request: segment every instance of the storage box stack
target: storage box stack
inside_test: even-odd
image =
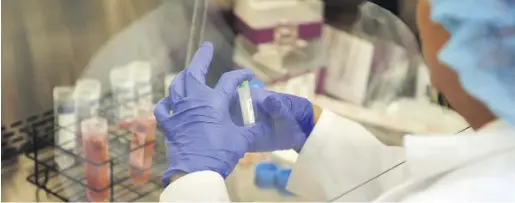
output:
[[[248,68],[254,71],[257,79],[263,81],[268,87],[277,91],[308,97],[314,95],[316,84],[317,72],[324,64],[323,44],[321,39],[323,23],[323,2],[318,0],[241,0],[235,2],[234,10],[237,21],[238,35],[235,40],[235,51],[233,60],[237,67]]]

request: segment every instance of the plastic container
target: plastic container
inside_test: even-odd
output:
[[[77,109],[77,113],[79,117],[84,118],[88,118],[94,117],[98,115],[100,95],[101,93],[101,85],[100,81],[93,79],[79,79],[76,83],[76,87],[74,91],[73,95],[75,102],[75,106]]]
[[[54,111],[54,115],[59,129],[55,132],[54,139],[55,143],[60,149],[55,151],[55,160],[58,165],[62,170],[69,167],[75,163],[74,157],[66,154],[63,150],[69,151],[71,153],[75,154],[77,145],[76,139],[76,135],[75,130],[77,129],[75,120],[77,115],[76,114],[75,107],[73,99],[73,87],[69,86],[59,86],[53,88]]]
[[[84,164],[84,171],[86,183],[88,185],[87,196],[88,200],[98,202],[107,200],[110,196],[109,182],[110,178],[109,164],[108,160],[109,156],[108,135],[107,136],[108,128],[106,119],[96,117],[85,120],[81,122],[81,128],[83,143],[84,156],[86,160]]]
[[[132,182],[136,185],[143,185],[147,183],[150,177],[151,173],[150,169],[152,166],[152,159],[155,149],[156,130],[157,124],[156,120],[154,116],[150,114],[136,117],[132,125],[131,129],[132,133],[130,145],[131,150],[130,157],[130,162],[131,166],[129,170],[131,177]]]
[[[252,100],[250,88],[249,81],[243,81],[241,85],[238,88],[239,101],[240,103],[241,111],[243,122],[245,126],[251,125],[255,123],[255,117]]]
[[[73,97],[76,110],[76,118],[75,123],[79,124],[84,120],[98,116],[100,95],[101,93],[101,84],[98,80],[92,79],[80,79],[76,82],[76,86],[73,93]],[[75,125],[76,129],[76,140],[79,146],[82,145],[82,131],[80,125]]]
[[[127,127],[136,114],[135,101],[135,95],[134,91],[135,85],[133,78],[132,69],[128,65],[123,67],[116,67],[110,70],[110,78],[112,93],[114,99],[118,108],[115,117],[115,123],[119,123],[121,127]]]
[[[152,76],[152,67],[150,62],[144,61],[133,61],[129,66],[131,69],[132,77],[134,81],[134,89],[136,100],[136,107],[139,111],[148,112],[152,112],[153,108],[153,97],[151,80]]]

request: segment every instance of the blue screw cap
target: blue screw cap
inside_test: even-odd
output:
[[[265,84],[264,86],[264,83],[258,80],[253,80],[251,81],[250,82],[250,87],[255,88],[264,88]]]
[[[280,169],[276,171],[275,176],[275,186],[282,195],[288,196],[292,196],[294,195],[290,192],[286,190],[286,187],[292,170],[290,169]]]
[[[270,162],[261,162],[256,165],[255,169],[255,173],[254,182],[257,187],[262,188],[275,188],[275,176],[276,172],[278,169],[276,165],[274,163]]]

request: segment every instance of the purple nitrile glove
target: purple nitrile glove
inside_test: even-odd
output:
[[[262,89],[253,88],[251,93],[254,100],[257,100],[256,104],[257,108],[257,117],[256,122],[262,124],[256,127],[261,127],[266,128],[258,131],[266,134],[257,134],[250,146],[248,151],[257,152],[293,149],[299,152],[314,127],[314,117],[312,103],[306,99],[292,95],[273,92]]]
[[[251,95],[254,106],[254,112],[256,116],[256,122],[262,129],[255,131],[261,133],[256,133],[253,142],[250,143],[249,152],[266,152],[280,150],[293,149],[299,152],[314,127],[314,117],[312,103],[306,99],[292,95],[279,93],[259,88],[253,87],[251,90]],[[232,101],[231,113],[233,121],[238,125],[242,125],[241,112],[238,99]]]
[[[163,181],[166,185],[172,176],[179,173],[189,173],[208,170],[217,172],[224,178],[228,176],[253,141],[255,134],[261,134],[259,130],[266,129],[257,124],[250,127],[238,126],[232,121],[229,109],[230,104],[237,90],[238,85],[243,81],[252,79],[253,73],[247,70],[240,70],[229,72],[223,75],[213,90],[205,84],[205,77],[213,55],[213,45],[205,42],[199,49],[187,69],[181,72],[171,84],[169,90],[170,96],[161,100],[155,108],[154,113],[166,138],[168,161],[168,168],[163,177]],[[172,116],[169,111],[173,110]]]

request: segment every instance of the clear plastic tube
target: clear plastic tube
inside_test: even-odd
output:
[[[122,126],[128,126],[131,121],[134,117],[136,113],[135,108],[135,97],[134,90],[135,84],[133,79],[133,75],[130,66],[125,66],[121,67],[116,67],[110,70],[110,78],[112,93],[114,99],[118,107],[115,118],[117,119],[114,121]]]
[[[85,179],[89,189],[87,191],[87,198],[91,201],[99,202],[108,199],[110,195],[109,182],[110,178],[109,173],[109,162],[107,162],[109,158],[108,134],[108,127],[106,119],[96,117],[81,121],[81,129],[83,141],[83,149],[84,157],[89,161],[85,161],[84,166]]]
[[[73,157],[63,152],[62,150],[66,150],[72,153],[76,153],[76,137],[75,130],[77,129],[76,124],[76,114],[75,107],[73,99],[73,87],[69,86],[58,86],[53,88],[54,112],[57,124],[59,127],[54,136],[55,144],[62,149],[56,149],[55,154],[55,160],[58,165],[61,169],[67,168],[74,164],[75,162]]]
[[[76,110],[76,114],[77,114],[75,123],[80,123],[84,120],[94,117],[98,116],[99,104],[100,97],[101,91],[101,84],[98,80],[92,79],[81,79],[76,82],[76,86],[73,93],[73,97]],[[79,145],[82,145],[82,134],[80,125],[76,125],[76,140]]]
[[[145,112],[152,112],[153,108],[153,99],[151,79],[152,73],[152,68],[151,63],[144,61],[134,61],[129,65],[131,69],[132,75],[133,73],[134,85],[135,95],[137,99],[136,102],[137,110]]]
[[[251,95],[249,81],[245,81],[238,87],[239,103],[240,101],[241,112],[243,119],[244,126],[245,125],[251,125],[255,123],[255,119],[252,100]]]
[[[98,80],[92,79],[81,79],[76,82],[76,87],[74,91],[73,95],[75,102],[75,106],[77,109],[77,113],[79,117],[84,118],[89,118],[94,117],[98,115],[100,95],[101,93],[101,84]]]
[[[152,157],[154,153],[155,148],[156,128],[156,120],[154,116],[150,114],[137,116],[131,128],[132,134],[130,145],[131,150],[130,157],[130,162],[131,166],[129,170],[129,174],[131,175],[132,182],[136,185],[142,185],[147,183],[151,174],[150,168],[152,167]]]
[[[239,101],[240,103],[241,111],[243,122],[244,125],[247,126],[251,125],[255,123],[255,117],[251,95],[250,86],[249,81],[243,81],[238,88]],[[262,154],[258,153],[246,153],[243,158],[240,159],[239,164],[244,167],[248,167],[257,161],[262,160],[263,156]]]

